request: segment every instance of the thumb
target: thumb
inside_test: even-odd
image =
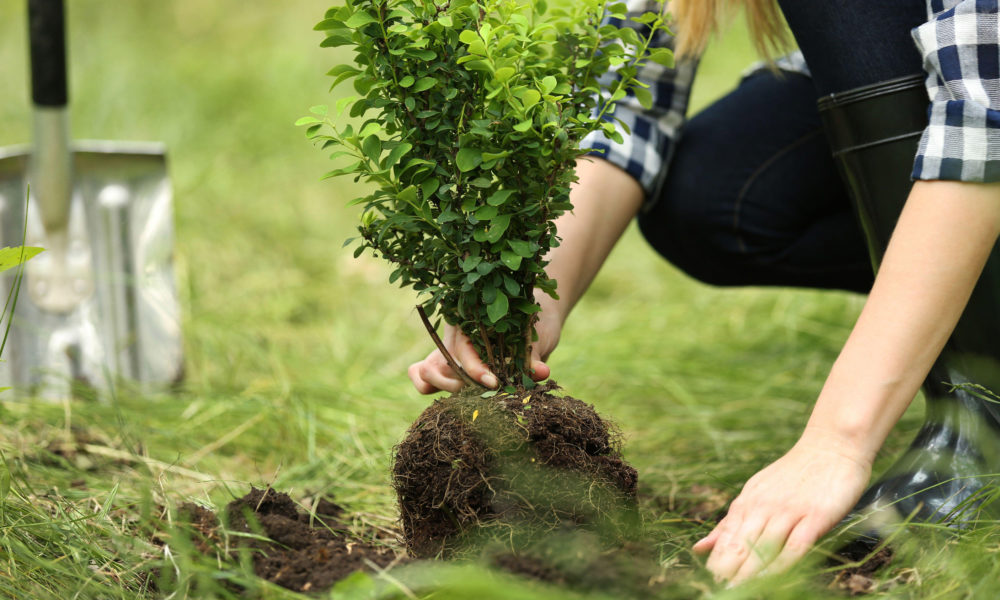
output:
[[[530,364],[531,372],[531,376],[534,381],[542,381],[546,379],[550,376],[551,370],[547,364],[541,360],[540,356],[537,349],[537,344],[532,347]]]

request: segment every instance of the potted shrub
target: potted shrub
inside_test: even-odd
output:
[[[362,207],[355,257],[367,249],[394,265],[389,281],[416,290],[421,300],[417,311],[453,369],[470,383],[462,393],[438,400],[421,415],[398,448],[392,467],[408,549],[419,557],[450,550],[474,525],[552,523],[567,519],[582,521],[634,499],[636,474],[621,458],[615,431],[585,403],[559,394],[553,383],[536,387],[528,371],[537,311],[535,293],[557,294],[556,282],[545,275],[546,253],[559,242],[554,220],[569,209],[575,161],[588,150],[578,145],[585,135],[599,128],[620,139],[611,108],[629,93],[648,106],[652,96],[636,79],[637,70],[647,59],[669,65],[673,58],[667,49],[648,49],[653,36],[665,28],[662,16],[648,12],[624,27],[626,6],[601,0],[578,0],[554,6],[523,0],[348,0],[345,6],[332,8],[315,28],[327,34],[322,46],[353,48],[354,64],[338,64],[329,73],[336,85],[350,79],[357,94],[338,101],[332,118],[322,106],[298,122],[319,146],[336,148],[330,158],[349,161],[325,176],[350,176],[373,184],[369,193],[351,202]],[[430,320],[437,318],[461,328],[500,381],[500,390],[485,391],[463,373],[437,337]],[[583,495],[565,477],[600,492]],[[345,110],[355,124],[341,122]]]

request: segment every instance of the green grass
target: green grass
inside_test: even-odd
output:
[[[343,206],[358,190],[350,181],[318,182],[328,163],[291,124],[312,105],[331,101],[323,73],[344,56],[318,47],[321,36],[310,29],[327,7],[326,1],[257,2],[178,0],[163,2],[75,0],[69,6],[73,133],[76,138],[165,141],[169,149],[177,228],[177,273],[183,304],[188,378],[181,392],[154,398],[123,391],[111,404],[80,400],[54,405],[22,399],[7,391],[0,401],[0,598],[225,597],[224,581],[243,584],[249,597],[298,597],[254,579],[246,569],[195,556],[169,526],[175,506],[189,500],[218,508],[253,485],[270,484],[300,499],[327,492],[351,509],[359,527],[394,528],[395,508],[387,474],[391,448],[429,400],[412,390],[404,369],[431,349],[408,293],[387,285],[387,269],[368,257],[355,261],[341,245],[353,230],[354,211]],[[658,536],[668,597],[823,597],[822,564],[807,564],[787,575],[718,593],[687,548],[708,526],[683,519],[683,512],[701,499],[690,487],[699,483],[733,496],[746,478],[793,443],[862,301],[848,294],[756,289],[719,290],[693,282],[657,258],[632,229],[573,316],[552,362],[555,378],[571,393],[616,419],[625,434],[627,456],[641,472],[644,517]],[[987,527],[965,537],[903,544],[900,557],[881,577],[909,576],[911,582],[886,589],[893,596],[921,598],[984,597],[999,574],[1000,529]],[[28,142],[30,134],[22,2],[0,4],[0,145]],[[577,598],[568,590],[524,585],[471,567],[410,574],[411,586],[440,587],[437,598]],[[749,59],[745,34],[739,29],[709,55],[692,104],[699,107],[728,88]],[[890,439],[879,466],[905,445],[920,419],[916,406]],[[169,548],[152,543],[156,530]]]

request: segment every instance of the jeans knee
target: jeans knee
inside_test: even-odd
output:
[[[732,269],[739,258],[739,240],[734,229],[723,222],[727,218],[719,211],[713,211],[712,207],[718,205],[705,192],[705,187],[686,182],[684,177],[674,177],[664,189],[655,203],[640,213],[637,220],[639,229],[645,239],[662,257],[689,276],[704,283],[721,286],[742,284],[731,276]]]

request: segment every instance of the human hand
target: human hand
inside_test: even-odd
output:
[[[871,474],[871,458],[833,435],[807,430],[797,444],[785,455],[749,479],[740,494],[732,503],[728,513],[710,534],[695,544],[693,550],[700,554],[710,553],[706,566],[718,579],[737,584],[765,571],[772,573],[783,571],[805,555],[809,548],[848,513],[862,494]]]
[[[466,384],[461,378],[448,364],[440,350],[435,349],[424,359],[409,366],[408,375],[418,391],[423,394],[430,394],[438,391],[457,392]],[[479,356],[470,340],[459,328],[446,324],[442,336],[442,342],[454,359],[471,378],[489,389],[497,388],[500,382]],[[538,313],[539,319],[535,326],[539,338],[531,347],[531,367],[533,380],[541,381],[550,377],[550,368],[544,362],[557,345],[561,330],[561,320],[556,317],[554,311],[544,309]]]

